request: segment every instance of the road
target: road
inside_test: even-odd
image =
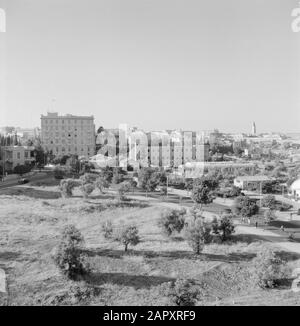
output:
[[[27,178],[31,181],[41,181],[49,178],[53,176],[51,172],[35,172],[37,173],[31,176],[23,176],[23,177]],[[0,182],[0,189],[11,187],[18,185],[18,179],[13,179],[15,180],[10,180],[2,182]]]

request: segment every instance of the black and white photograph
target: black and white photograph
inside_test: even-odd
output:
[[[98,308],[98,321],[125,321],[129,325],[141,321],[200,320],[200,308],[226,306],[300,306],[300,0],[0,0],[0,306],[72,306],[75,310],[85,306]],[[142,315],[135,306],[146,310]]]

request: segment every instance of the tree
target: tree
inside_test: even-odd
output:
[[[262,206],[266,207],[272,210],[276,208],[276,199],[274,195],[267,195],[263,197],[262,202]]]
[[[279,281],[284,275],[284,262],[275,254],[273,250],[268,248],[264,249],[258,253],[256,258],[253,259],[253,270],[252,274],[255,282],[259,287],[266,288],[272,288],[277,286]]]
[[[139,183],[142,189],[146,190],[148,192],[154,191],[159,184],[160,182],[161,176],[158,172],[157,169],[151,168],[144,168],[140,170],[138,175]]]
[[[171,236],[175,231],[179,233],[184,227],[185,221],[184,217],[186,213],[186,211],[183,207],[181,210],[178,210],[174,209],[162,212],[161,217],[158,222],[158,224],[162,229],[164,233],[168,236]]]
[[[113,170],[112,168],[107,166],[107,167],[101,169],[100,172],[100,176],[103,177],[110,185],[112,182],[113,174]]]
[[[221,240],[224,241],[228,240],[230,237],[233,232],[234,234],[235,228],[233,222],[233,216],[230,214],[227,214],[220,216],[219,219],[215,218],[214,219],[212,223],[212,227],[213,233],[222,235],[221,236]]]
[[[87,274],[91,271],[86,256],[82,254],[82,247],[84,243],[84,239],[80,231],[73,225],[69,225],[64,228],[62,233],[60,242],[54,256],[54,261],[64,275],[65,275],[71,279],[75,279],[77,277],[81,275]]]
[[[127,181],[125,181],[121,183],[118,188],[118,192],[119,200],[123,200],[127,197],[125,197],[125,193],[129,192],[131,188],[131,183]]]
[[[104,126],[100,126],[97,130],[97,134],[99,134],[104,131],[106,130],[102,127]]]
[[[93,184],[97,179],[97,175],[93,173],[86,173],[80,177],[80,182],[81,180],[82,184]]]
[[[241,195],[241,190],[240,188],[233,185],[230,191],[230,196],[233,197],[237,197]]]
[[[177,279],[176,282],[170,284],[169,287],[167,284],[167,290],[165,290],[163,294],[165,294],[170,298],[171,302],[172,305],[181,306],[195,306],[199,292],[194,283],[188,280],[184,279]]]
[[[109,183],[103,176],[99,176],[95,181],[95,187],[98,188],[101,193],[105,192],[103,190],[105,187],[106,189],[109,188]]]
[[[259,209],[259,208],[254,201],[253,201],[247,196],[240,196],[235,199],[233,209],[236,214],[241,216],[244,217],[250,217],[258,213]]]
[[[105,239],[111,239],[113,236],[114,229],[113,225],[111,221],[107,221],[103,223],[101,227],[103,235],[104,235]]]
[[[210,226],[206,223],[202,217],[201,218],[197,217],[195,221],[190,221],[186,227],[185,232],[185,236],[189,244],[192,248],[194,252],[198,255],[201,253],[205,245],[206,244],[210,243],[212,239]]]
[[[273,211],[270,209],[269,209],[265,211],[264,214],[264,218],[265,224],[269,225],[270,224],[272,220],[274,220],[275,217]]]
[[[95,188],[94,184],[90,183],[86,183],[88,184],[82,184],[80,187],[81,190],[85,199],[88,198],[89,195],[93,192]]]
[[[208,187],[202,184],[198,184],[200,185],[194,185],[193,189],[192,190],[192,196],[191,194],[192,199],[195,203],[199,204],[202,209],[203,204],[204,205],[208,205],[206,204],[212,203],[213,199],[212,192]]]
[[[113,172],[112,183],[115,184],[119,184],[123,182],[124,180],[124,175],[119,168],[114,168]]]
[[[17,174],[21,175],[22,177],[22,175],[27,173],[31,171],[31,166],[29,165],[17,165],[14,169],[14,173]]]
[[[72,192],[74,188],[78,187],[82,184],[81,183],[79,180],[69,179],[64,179],[62,180],[61,180],[59,188],[61,192],[63,198],[64,197],[70,197],[74,194]]]
[[[125,251],[126,253],[128,249],[128,245],[133,245],[133,246],[137,245],[140,241],[139,235],[138,234],[138,230],[136,226],[132,225],[133,226],[124,226],[119,229],[117,234],[115,238],[117,240],[122,244],[124,245]]]
[[[167,192],[167,187],[166,186],[162,186],[160,190],[160,192],[162,196],[166,196],[168,191]]]
[[[65,155],[61,157],[63,158],[60,159],[60,164],[65,165],[66,165],[67,161],[70,157],[69,155]]]

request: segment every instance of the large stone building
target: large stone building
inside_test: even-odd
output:
[[[95,133],[94,116],[76,116],[68,114],[63,116],[59,116],[58,113],[49,113],[45,116],[41,115],[41,137],[42,145],[45,151],[50,151],[54,156],[75,155],[87,157],[93,156],[95,153]]]
[[[5,171],[11,171],[18,165],[31,165],[35,162],[35,158],[33,152],[34,151],[34,147],[30,146],[4,146],[0,147],[0,162],[1,168]]]
[[[127,128],[129,127],[124,124],[119,129],[113,130],[104,130],[97,138],[98,155],[91,160],[99,166],[105,164],[112,164],[124,167],[127,163],[133,166],[141,167],[145,166],[169,168],[170,167],[177,167],[188,162],[204,162],[208,160],[209,154],[209,144],[201,133],[189,131],[180,131],[174,130],[145,132],[141,130]],[[109,157],[108,161],[105,157]]]

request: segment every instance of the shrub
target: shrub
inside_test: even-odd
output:
[[[214,219],[212,223],[213,234],[214,233],[220,235],[221,237],[222,242],[225,241],[229,239],[232,233],[234,233],[235,229],[233,222],[233,216],[230,214],[221,215],[219,219],[215,218]]]
[[[262,202],[262,206],[266,207],[270,209],[275,209],[276,205],[276,199],[274,195],[267,195],[263,197]]]
[[[65,179],[61,180],[59,188],[61,192],[63,198],[64,197],[70,197],[72,196],[72,192],[74,188],[80,186],[80,182],[78,180],[70,179]]]
[[[105,188],[109,188],[109,182],[103,177],[99,176],[95,181],[95,187],[99,189],[101,193],[103,193],[103,189]]]
[[[234,206],[233,208],[235,213],[243,217],[250,217],[258,213],[259,209],[255,202],[251,200],[248,196],[240,196],[235,199]]]
[[[94,188],[95,188],[93,184],[89,183],[85,184],[82,184],[80,188],[83,194],[84,198],[86,198],[93,192]]]
[[[206,205],[212,202],[213,200],[212,192],[210,188],[207,186],[203,184],[195,184],[192,190],[192,194],[191,196],[193,201],[198,204],[202,205]]]
[[[97,175],[92,173],[86,173],[80,177],[80,179],[83,185],[84,184],[91,184],[95,182],[97,178]]]
[[[102,232],[104,236],[105,239],[111,239],[113,236],[114,229],[112,223],[109,221],[107,221],[102,224]]]
[[[96,296],[100,294],[100,289],[96,287],[87,284],[83,281],[76,284],[71,284],[67,286],[66,290],[59,294],[57,294],[53,297],[47,297],[42,299],[42,305],[76,305],[86,303],[90,300]]]
[[[146,190],[148,192],[155,191],[156,187],[158,186],[160,182],[161,176],[158,170],[154,168],[147,167],[147,168],[140,169],[139,173],[138,174],[139,183],[142,189]]]
[[[181,306],[195,306],[199,292],[199,291],[191,281],[183,279],[177,279],[176,282],[166,285],[164,289],[164,293],[163,294],[169,297],[172,305]]]
[[[167,194],[167,187],[166,186],[162,186],[160,190],[160,192],[162,196],[166,196]]]
[[[269,209],[265,211],[264,214],[264,218],[265,224],[270,224],[271,221],[275,219],[275,217],[273,211],[270,209]]]
[[[118,192],[119,200],[123,200],[127,197],[125,197],[125,193],[129,192],[131,188],[131,183],[126,181],[124,182],[122,182],[118,188]]]
[[[232,197],[236,197],[241,195],[241,190],[240,188],[233,185],[230,191],[230,196]]]
[[[138,231],[137,227],[132,225],[133,226],[123,226],[117,230],[117,233],[115,237],[115,240],[119,241],[120,243],[124,245],[125,253],[128,249],[128,245],[133,245],[133,246],[137,245],[140,241],[139,234],[138,236]]]
[[[121,169],[117,168],[114,168],[113,170],[112,183],[115,184],[119,184],[123,182],[124,180],[124,173]]]
[[[179,233],[184,227],[185,221],[184,217],[186,213],[186,211],[183,207],[180,211],[175,209],[163,212],[159,221],[158,224],[162,229],[164,233],[168,236],[171,236],[174,231],[175,233],[175,231]]]
[[[264,249],[257,254],[257,257],[253,259],[253,277],[255,282],[259,287],[264,288],[272,288],[277,286],[280,279],[284,276],[283,261],[278,257],[276,255],[271,249]]]
[[[83,236],[77,228],[72,225],[70,225],[65,227],[62,233],[61,239],[56,252],[54,256],[54,261],[64,275],[65,275],[71,279],[75,279],[77,277],[81,275],[87,274],[91,271],[89,265],[87,261],[87,257],[81,253],[84,240]]]
[[[194,221],[190,221],[190,223],[186,226],[185,231],[185,236],[189,244],[195,253],[198,255],[203,251],[204,245],[209,243],[212,241],[211,230],[210,226],[206,223],[202,217],[197,217]]]

